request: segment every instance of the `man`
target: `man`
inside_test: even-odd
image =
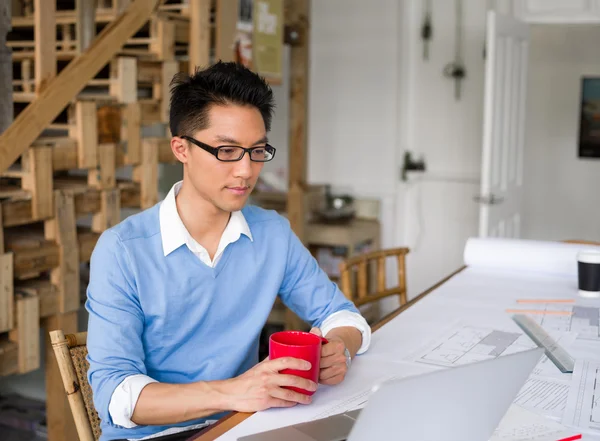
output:
[[[307,361],[289,358],[258,362],[258,338],[277,296],[313,327],[312,332],[325,334],[331,343],[323,345],[319,383],[334,385],[342,382],[352,357],[368,349],[371,328],[326,275],[291,230],[288,221],[274,212],[245,205],[263,166],[276,154],[267,139],[274,105],[272,91],[264,80],[249,70],[235,63],[219,63],[192,76],[179,75],[173,80],[170,112],[171,146],[174,155],[183,163],[183,180],[175,185],[162,203],[129,218],[102,234],[93,253],[86,308],[89,312],[88,345],[90,368],[88,376],[94,395],[94,402],[102,421],[102,440],[137,439],[201,428],[229,411],[250,412],[310,403],[312,398],[283,387],[287,385],[314,391],[318,385],[300,377],[278,373],[284,369],[309,369]]]

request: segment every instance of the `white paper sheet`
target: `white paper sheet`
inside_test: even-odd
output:
[[[523,333],[518,331],[494,329],[489,327],[476,326],[460,323],[445,332],[436,340],[422,350],[412,360],[416,362],[437,365],[445,367],[454,367],[479,361],[494,359],[500,356],[523,351],[537,347],[535,343]]]
[[[565,414],[562,423],[579,427],[583,429],[596,431],[600,436],[600,362],[585,360],[577,360],[575,366]]]
[[[537,413],[559,420],[563,417],[566,408],[570,384],[570,379],[561,380],[556,378],[548,378],[531,376],[522,388],[514,401],[514,403]]]
[[[474,268],[478,267],[492,268],[496,270],[502,270],[535,273],[550,274],[554,276],[576,277],[577,273],[577,254],[581,249],[598,248],[585,245],[554,242],[503,239],[497,238],[470,238],[467,242],[464,254],[464,261],[466,265]]]
[[[580,433],[565,426],[557,422],[544,417],[521,407],[513,404],[509,409],[496,430],[490,441],[556,441],[572,437]]]

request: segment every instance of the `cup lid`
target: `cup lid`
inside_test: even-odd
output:
[[[579,262],[585,263],[600,264],[600,250],[597,250],[589,249],[587,250],[583,250],[578,253],[577,258]]]

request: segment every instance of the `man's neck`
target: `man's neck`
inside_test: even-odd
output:
[[[200,196],[193,187],[184,181],[180,190],[176,197],[176,206],[180,217],[185,227],[189,233],[197,242],[208,250],[211,257],[214,253],[222,235],[229,221],[231,213],[222,210],[216,207],[210,202]]]

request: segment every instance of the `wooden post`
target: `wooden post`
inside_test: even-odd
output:
[[[70,119],[69,123],[70,131],[70,137],[77,140],[78,162],[79,168],[92,168],[97,166],[98,148],[98,124],[97,107],[95,101],[77,101],[70,109]]]
[[[110,79],[109,94],[117,99],[120,103],[133,103],[137,101],[137,59],[133,57],[119,57],[112,60],[110,67]]]
[[[0,203],[0,332],[5,332],[11,330],[13,327],[14,290],[13,265],[13,253],[5,253],[4,244],[4,235],[2,221],[2,206]]]
[[[190,26],[189,27],[189,73],[194,74],[196,67],[206,68],[209,63],[210,39],[210,0],[190,0],[189,5]]]
[[[120,214],[120,191],[117,187],[112,189],[108,189],[101,192],[101,211],[95,214],[94,213],[92,224],[92,231],[100,233],[113,226],[119,223],[121,219]]]
[[[12,81],[13,77],[12,72],[12,63],[11,52],[6,46],[6,35],[11,29],[11,1],[5,1],[0,4],[0,134],[12,123],[13,116]]]
[[[287,213],[291,227],[300,240],[304,242],[305,230],[305,218],[306,160],[306,140],[307,120],[306,115],[308,104],[308,90],[309,28],[309,19],[310,15],[309,6],[309,0],[286,0],[285,15],[286,28],[291,29],[293,33],[291,43],[290,87],[289,142],[289,184],[287,206]],[[298,329],[302,326],[300,321],[291,310],[286,310],[286,328]]]
[[[81,53],[86,50],[93,40],[95,33],[95,0],[76,0],[76,10],[77,14],[76,29],[77,53]]]
[[[149,208],[158,202],[158,144],[156,140],[152,139],[144,139],[142,142],[142,159],[141,164],[134,167],[133,174],[133,181],[140,183],[140,191],[141,209]]]
[[[30,148],[23,156],[23,160],[24,174],[22,178],[22,188],[31,192],[32,202],[32,215],[34,220],[42,220],[53,216],[53,198],[52,193],[53,189],[52,158],[52,146],[37,146]]]
[[[179,62],[175,61],[166,61],[162,63],[161,99],[161,121],[165,123],[169,123],[169,112],[170,90],[169,85],[173,77],[178,73],[179,69]]]
[[[47,404],[46,403],[47,421],[48,441],[77,440],[79,439],[74,421],[58,365],[50,339],[49,332],[60,329],[66,334],[78,332],[77,311],[68,313],[56,315],[49,317],[44,321],[46,338],[45,353],[46,390]]]
[[[35,75],[36,93],[39,95],[44,89],[50,80],[55,77],[57,72],[56,53],[56,25],[55,21],[56,1],[40,0],[34,0],[35,51]]]
[[[31,59],[26,59],[21,61],[21,78],[23,82],[23,92],[29,93],[34,92],[34,84],[32,80],[31,72],[32,74],[31,63]]]
[[[13,253],[4,253],[0,254],[0,332],[5,332],[10,330],[14,327],[13,312],[14,306],[13,261]]]
[[[308,86],[309,12],[309,0],[288,0],[286,11],[286,24],[294,32],[297,38],[292,44],[291,50],[290,89],[290,107],[289,142],[290,147],[289,162],[289,186],[287,212],[292,228],[298,237],[302,240],[304,239],[305,216],[305,206],[304,194],[306,187],[306,144],[307,120],[306,115],[308,104]]]
[[[150,46],[150,51],[157,56],[158,60],[165,61],[173,61],[175,56],[175,24],[173,21],[160,17],[156,17],[151,20],[151,28],[150,35],[152,39]]]
[[[9,332],[9,339],[18,344],[18,369],[19,373],[27,373],[40,368],[40,351],[39,336],[40,332],[39,323],[39,300],[37,296],[25,295],[19,294],[15,300],[15,328]]]
[[[235,61],[235,43],[236,27],[238,16],[238,0],[217,0],[216,5],[216,21],[215,48],[215,56],[217,60],[228,61]]]
[[[71,26],[69,23],[64,23],[60,25],[61,29],[62,38],[61,43],[61,47],[63,51],[67,51],[72,49]]]
[[[141,132],[142,114],[140,102],[134,102],[128,104],[122,108],[121,125],[120,135],[121,141],[125,143],[123,146],[125,148],[124,163],[128,165],[132,165],[139,164],[141,160]]]
[[[98,166],[94,169],[90,169],[88,173],[88,185],[91,187],[101,189],[108,189],[116,187],[116,147],[114,143],[107,143],[99,146],[98,151]]]
[[[45,222],[45,239],[56,241],[59,247],[60,262],[58,268],[51,269],[51,282],[59,288],[59,312],[69,312],[78,310],[80,305],[79,249],[77,239],[77,230],[75,212],[74,195],[66,191],[55,191],[55,217]]]

